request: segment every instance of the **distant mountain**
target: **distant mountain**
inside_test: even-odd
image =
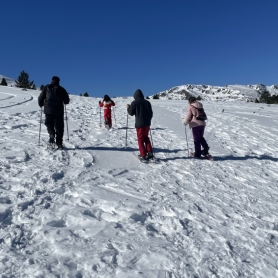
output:
[[[160,99],[172,99],[176,100],[183,99],[187,99],[191,96],[199,97],[203,100],[214,100],[219,101],[238,100],[255,101],[257,97],[258,100],[261,94],[266,91],[269,91],[271,95],[278,95],[278,85],[267,86],[262,84],[254,85],[228,85],[223,87],[219,86],[201,85],[193,85],[189,84],[187,85],[177,86],[159,93],[157,94]]]
[[[9,86],[13,86],[14,88],[15,84],[15,79],[10,78],[0,74],[0,83],[3,77],[4,78],[5,78],[8,85]]]

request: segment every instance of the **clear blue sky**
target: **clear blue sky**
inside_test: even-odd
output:
[[[0,24],[1,28],[0,59],[0,74],[16,79],[22,70],[29,74],[30,81],[34,80],[37,87],[48,84],[54,74],[61,78],[61,84],[70,94],[78,94],[88,92],[90,96],[131,96],[136,89],[140,88],[146,96],[180,85],[189,84],[225,85],[230,84],[240,84],[244,85],[262,83],[266,85],[278,84],[278,0],[156,0],[9,0],[1,1]]]

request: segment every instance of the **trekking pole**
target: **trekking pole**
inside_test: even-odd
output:
[[[69,141],[69,137],[68,124],[67,113],[66,106],[65,104],[65,109],[66,119],[67,133],[68,137],[68,141]]]
[[[186,128],[185,126],[185,132],[187,144],[188,156],[189,157],[190,156],[189,153],[188,141]]]
[[[116,126],[116,120],[114,108],[111,109],[113,109],[113,112],[115,123]]]
[[[41,108],[40,119],[40,123],[39,134],[39,138],[38,145],[40,145],[40,140],[41,130],[42,116],[42,106]]]
[[[152,136],[151,127],[150,130],[150,134],[152,146],[152,151],[154,155],[154,146]]]
[[[128,123],[128,111],[127,113],[127,119],[126,128],[126,132],[125,145],[125,149],[127,146],[127,137]]]
[[[101,127],[102,126],[101,123],[101,107],[99,107],[100,111],[100,122],[99,126]]]

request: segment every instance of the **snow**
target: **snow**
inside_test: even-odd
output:
[[[202,100],[224,101],[236,100],[253,101],[260,98],[262,92],[267,91],[272,95],[278,95],[278,85],[266,86],[262,84],[254,85],[227,85],[223,87],[219,86],[203,85],[196,85],[188,84],[174,87],[168,90],[158,93],[160,99],[168,99],[181,100],[188,99],[187,95],[198,97],[201,97]]]
[[[158,164],[141,164],[135,156],[138,150],[134,126],[134,118],[127,116],[125,107],[133,98],[114,98],[116,105],[114,109],[113,130],[107,131],[100,123],[98,99],[73,96],[67,108],[69,135],[65,126],[65,150],[52,152],[46,149],[42,140],[38,146],[41,111],[37,103],[38,91],[0,86],[0,146],[1,150],[0,165],[0,277],[118,277],[122,278],[137,277],[278,277],[278,191],[277,106],[236,101],[222,102],[202,101],[209,119],[205,135],[215,161],[189,159],[185,134],[188,138],[189,148],[193,149],[192,132],[180,124],[188,102],[179,100],[151,100],[154,112],[151,132],[156,156],[160,159]],[[49,139],[43,123],[41,137],[45,140]],[[127,147],[125,147],[127,118],[128,120]]]

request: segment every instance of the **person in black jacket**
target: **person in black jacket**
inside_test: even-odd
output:
[[[56,143],[59,149],[63,149],[63,145],[64,123],[64,104],[69,104],[69,96],[67,92],[64,88],[60,86],[59,81],[60,83],[60,78],[54,75],[52,78],[51,84],[46,85],[43,89],[38,99],[38,103],[40,107],[44,106],[45,120],[45,124],[47,128],[49,135],[49,143],[54,144],[55,142],[55,134],[56,136]]]
[[[134,101],[129,105],[127,105],[127,111],[130,116],[135,116],[135,126],[137,133],[138,144],[140,153],[139,158],[142,162],[146,162],[150,159],[154,159],[153,155],[152,146],[150,140],[148,136],[150,130],[151,120],[153,116],[152,106],[150,102],[144,99],[144,95],[140,89],[135,91],[134,96]]]

